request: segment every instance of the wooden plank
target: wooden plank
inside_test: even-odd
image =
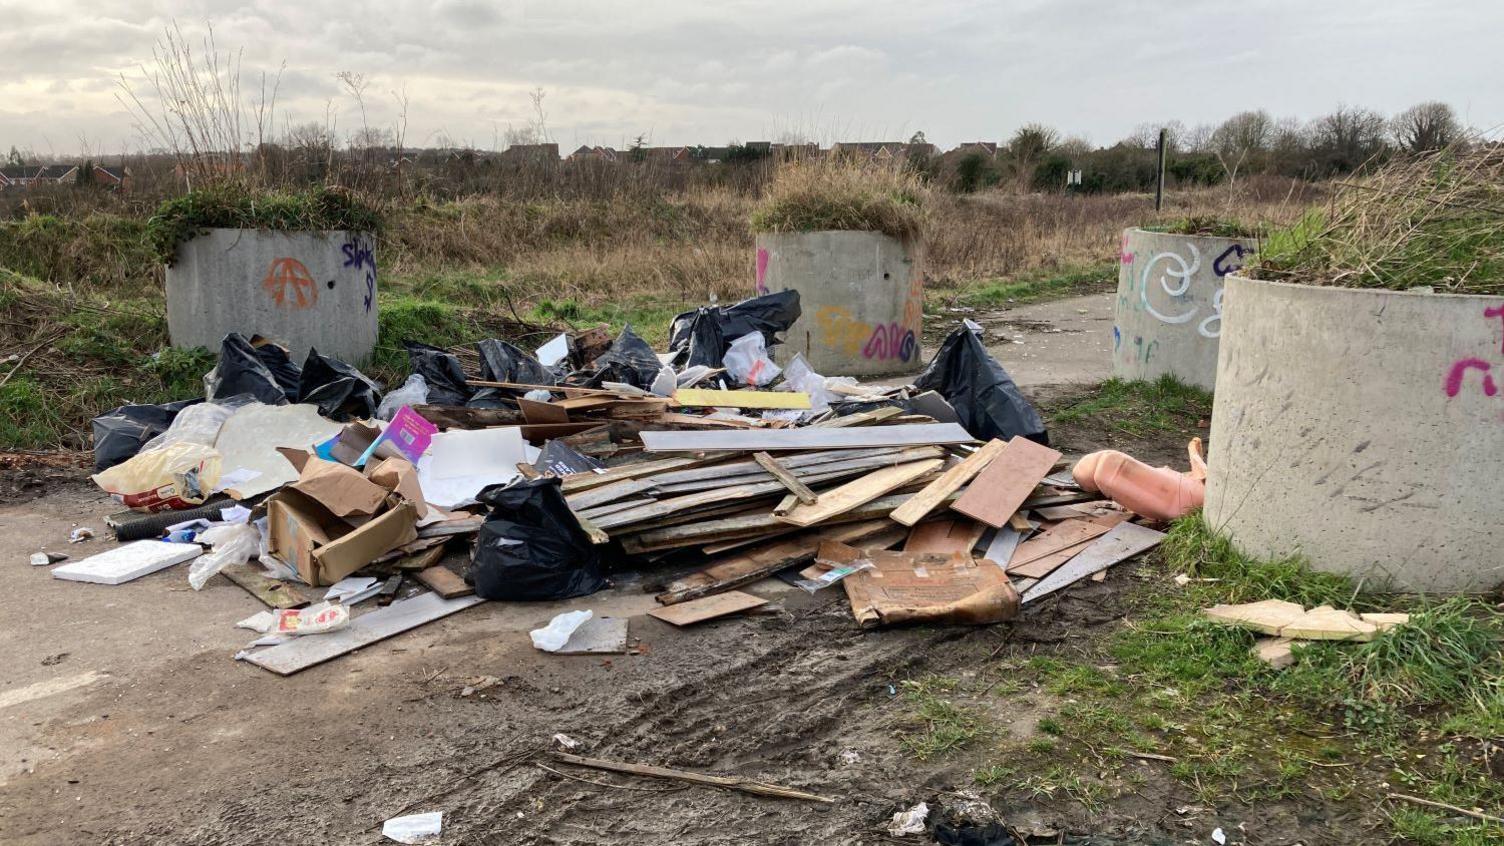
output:
[[[877,409],[834,418],[813,425],[822,428],[842,428],[864,426],[883,421],[903,414],[903,409],[893,406],[886,406]]]
[[[460,576],[441,564],[419,571],[413,577],[445,599],[470,595],[474,593],[473,587],[465,582]]]
[[[564,763],[625,774],[681,781],[701,785],[718,787],[767,797],[797,799],[833,805],[834,799],[774,784],[755,781],[741,777],[715,776],[667,768],[586,758],[556,751],[553,757]]]
[[[1058,451],[1038,444],[1020,436],[1016,436],[1008,442],[1003,452],[985,467],[951,508],[996,528],[1003,526],[1024,503],[1042,478],[1049,473],[1051,465],[1062,456]]]
[[[289,609],[300,608],[309,604],[312,600],[298,584],[267,577],[260,567],[249,563],[225,566],[220,572],[230,580],[250,593],[269,607],[277,609]]]
[[[936,508],[940,502],[974,478],[1004,450],[1007,443],[998,439],[993,439],[966,458],[947,470],[891,515],[894,520],[906,526],[913,526]]]
[[[767,600],[736,590],[730,591],[670,605],[648,611],[649,615],[673,625],[682,627],[751,609],[766,604]]]
[[[546,390],[552,392],[560,392],[575,396],[599,396],[618,397],[627,396],[619,392],[606,389],[595,389],[571,386],[551,385],[537,385],[524,383],[478,380],[467,380],[467,384],[472,387],[485,387],[506,388],[525,391],[534,390]]]
[[[809,409],[811,405],[809,394],[802,392],[735,390],[712,390],[683,388],[676,391],[673,398],[674,404],[687,407],[711,407],[777,409]]]
[[[445,552],[443,544],[438,544],[398,559],[393,565],[394,569],[401,571],[421,571],[437,565],[444,556]]]
[[[656,500],[651,497],[644,497],[617,501],[588,509],[579,509],[576,513],[589,519],[593,519],[617,512],[652,504]]]
[[[876,499],[904,485],[939,469],[944,462],[940,459],[926,459],[877,470],[822,494],[815,505],[801,504],[777,519],[797,526],[809,526]]]
[[[623,480],[652,475],[664,471],[709,463],[719,460],[720,455],[696,457],[676,457],[638,462],[609,469],[601,473],[588,472],[568,475],[561,478],[561,490],[566,493],[587,489]]]
[[[571,422],[569,412],[565,407],[549,402],[541,402],[520,397],[517,400],[521,412],[526,423],[534,425],[558,424]]]
[[[754,460],[776,479],[793,495],[801,502],[807,505],[815,504],[818,500],[818,496],[773,457],[768,452],[754,452]]]
[[[987,527],[974,521],[962,519],[958,520],[939,520],[922,523],[910,530],[903,548],[905,552],[961,553],[969,556]]]
[[[739,587],[772,575],[782,570],[812,561],[822,541],[832,540],[853,545],[884,547],[892,545],[902,538],[902,530],[884,520],[870,520],[841,526],[803,531],[793,536],[769,541],[747,549],[735,555],[719,559],[707,567],[671,582],[656,598],[662,604],[673,604]]]
[[[1066,563],[1090,545],[1095,539],[1084,540],[1071,546],[1063,548],[1051,553],[1036,557],[1027,563],[1019,563],[1015,554],[1014,562],[1010,563],[1007,571],[1012,576],[1019,578],[1040,579]]]
[[[1162,533],[1133,523],[1122,523],[1091,543],[1087,548],[1073,558],[1069,562],[1035,584],[1022,596],[1022,603],[1028,603],[1039,599],[1155,546],[1166,536]]]
[[[958,424],[926,424],[828,429],[813,427],[722,432],[716,431],[675,432],[671,431],[642,431],[641,436],[645,449],[650,452],[728,450],[796,450],[936,445],[972,442],[972,437]]]
[[[1007,572],[1039,579],[1043,573],[1022,572],[1021,568],[1039,559],[1048,557],[1068,548],[1079,546],[1108,532],[1112,527],[1077,518],[1064,521],[1044,531],[1020,545],[1013,557]]]
[[[818,472],[823,468],[876,458],[890,458],[886,463],[900,463],[904,459],[897,457],[915,450],[929,449],[933,451],[922,457],[937,457],[942,454],[939,447],[886,447],[873,449],[836,450],[788,454],[777,459],[781,464],[797,476]],[[671,490],[687,484],[707,481],[724,485],[735,479],[739,481],[768,481],[771,477],[754,458],[686,470],[653,475],[653,481],[665,489]],[[881,466],[884,462],[880,460],[869,466]]]
[[[284,677],[473,606],[483,601],[477,595],[445,600],[436,593],[424,593],[352,618],[348,627],[323,634],[297,637],[292,640],[249,655],[246,660]]]
[[[579,492],[568,494],[564,497],[572,510],[582,511],[636,495],[653,491],[658,487],[652,479],[626,479],[621,481]]]
[[[581,529],[586,533],[593,545],[603,545],[610,542],[609,535],[593,521],[576,513],[574,516]]]
[[[983,556],[1005,570],[1009,564],[1013,555],[1023,538],[1021,533],[1009,526],[997,529]]]

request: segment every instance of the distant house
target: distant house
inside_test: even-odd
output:
[[[628,152],[635,160],[659,163],[688,163],[692,158],[691,148],[680,146],[675,147],[642,147]]]
[[[0,168],[0,189],[25,188],[50,184],[69,184],[76,181],[79,169],[78,165],[24,165]]]
[[[688,148],[694,160],[709,163],[717,163],[725,161],[730,153],[730,147],[722,146],[716,147],[695,146]]]
[[[104,166],[95,164],[90,178],[94,184],[122,192],[129,191],[132,176],[129,168]]]
[[[557,164],[560,160],[558,143],[540,143],[538,144],[515,144],[502,151],[496,157],[498,161],[521,164]]]
[[[833,144],[830,151],[832,155],[843,155],[875,161],[891,161],[923,156],[932,155],[937,151],[934,145],[926,143],[914,144],[903,142],[839,142]]]
[[[965,142],[950,151],[945,155],[960,157],[973,154],[979,154],[987,158],[993,158],[997,155],[998,144],[994,142],[977,141],[979,142]]]
[[[609,161],[617,161],[618,153],[613,148],[596,146],[583,145],[567,157],[566,161],[584,161],[588,160]]]
[[[809,143],[791,144],[771,143],[769,150],[771,154],[786,160],[793,159],[805,159],[817,157],[822,153],[818,143],[810,142]]]

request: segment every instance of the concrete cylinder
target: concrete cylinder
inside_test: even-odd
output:
[[[786,343],[774,348],[777,360],[784,363],[801,352],[819,374],[865,377],[915,373],[922,365],[923,296],[922,261],[918,244],[873,231],[818,231],[786,233],[759,233],[756,239],[756,289],[758,294],[793,289],[800,293],[802,315],[785,335]]]
[[[295,360],[301,360],[310,347],[353,364],[369,358],[377,338],[375,237],[369,234],[337,231],[303,232],[227,229],[211,229],[178,246],[174,263],[166,271],[167,316],[171,342],[178,347],[203,346],[215,351],[226,333],[259,334],[287,343]]]
[[[1119,280],[1113,336],[1113,373],[1118,378],[1128,380],[1152,380],[1168,373],[1184,383],[1213,390],[1216,378],[1224,277],[1240,269],[1257,248],[1256,239],[1184,235],[1129,229],[1122,234]]]
[[[1316,569],[1346,574],[1372,588],[1449,593],[1487,590],[1504,582],[1504,393],[1504,297],[1466,296],[1308,286],[1233,277],[1227,283],[1217,385],[1212,422],[1205,513],[1210,526],[1226,531],[1241,549],[1264,558],[1302,553]]]

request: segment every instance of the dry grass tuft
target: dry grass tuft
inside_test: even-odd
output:
[[[798,158],[781,163],[777,168],[761,202],[750,218],[754,231],[787,232],[835,230],[842,231],[875,231],[901,238],[917,237],[923,227],[922,208],[928,192],[919,176],[894,163],[861,161],[852,157],[831,155],[815,158]]]
[[[1255,273],[1261,277],[1332,286],[1401,289],[1430,285],[1440,292],[1483,294],[1504,292],[1504,149],[1487,144],[1471,150],[1449,149],[1392,161],[1365,179],[1342,183],[1325,210],[1313,210],[1290,227],[1271,235]]]

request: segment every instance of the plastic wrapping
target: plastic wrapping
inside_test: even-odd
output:
[[[807,393],[811,402],[810,415],[825,411],[838,397],[826,388],[826,378],[815,372],[801,353],[795,353],[788,366],[783,370],[784,380],[777,389]]]
[[[547,652],[556,652],[565,646],[575,631],[593,617],[593,612],[588,609],[561,613],[557,615],[543,628],[531,630],[529,634],[535,648]]]
[[[139,452],[147,452],[163,448],[175,443],[194,443],[212,447],[223,424],[240,408],[250,402],[249,398],[244,396],[217,402],[204,402],[195,404],[181,411],[166,430],[143,445]]]
[[[429,391],[424,377],[420,374],[415,373],[410,375],[400,388],[387,393],[381,400],[376,413],[377,418],[388,421],[404,406],[427,404]]]
[[[365,419],[375,415],[380,398],[380,386],[356,368],[344,362],[318,353],[316,349],[310,349],[302,370],[296,401],[316,405],[321,415],[342,422],[357,418]]]
[[[953,407],[962,426],[978,440],[1005,439],[1021,436],[1045,445],[1049,443],[1047,430],[1037,411],[1023,395],[1006,371],[986,350],[978,334],[972,328],[963,325],[949,334],[930,363],[914,382],[915,387],[924,390],[935,390]]]
[[[765,386],[778,377],[782,371],[767,354],[766,343],[763,335],[758,332],[752,332],[738,338],[731,343],[724,356],[723,361],[727,374],[738,383],[754,387]]]
[[[181,411],[204,401],[201,399],[192,399],[159,405],[132,404],[120,406],[93,419],[91,423],[94,446],[94,468],[96,472],[102,472],[136,455],[145,444],[168,429]]]
[[[629,323],[623,329],[608,352],[597,358],[594,364],[597,370],[588,380],[587,387],[597,387],[608,381],[622,382],[644,390],[650,388],[662,366],[656,354],[644,340],[633,332]]]
[[[547,601],[588,595],[608,586],[601,574],[601,559],[597,548],[579,526],[562,495],[559,479],[546,477],[483,490],[478,499],[493,509],[479,530],[469,573],[477,594],[484,599],[508,601]]]
[[[217,365],[204,377],[207,398],[213,400],[248,394],[264,404],[280,405],[289,403],[288,394],[251,344],[238,333],[228,333],[222,341]]]
[[[182,441],[148,452],[141,453],[91,477],[99,487],[130,508],[141,511],[154,512],[186,508],[202,504],[211,494],[219,479],[221,462],[220,453],[211,446]]]
[[[243,523],[212,526],[196,536],[197,542],[212,546],[212,552],[198,557],[190,566],[188,575],[189,583],[195,591],[201,590],[207,581],[225,567],[244,563],[257,553],[261,535],[254,525]]]
[[[415,341],[403,341],[404,346],[408,352],[412,371],[422,376],[428,388],[428,402],[435,405],[452,406],[464,406],[474,392],[468,385],[461,365],[457,357],[441,349]]]

